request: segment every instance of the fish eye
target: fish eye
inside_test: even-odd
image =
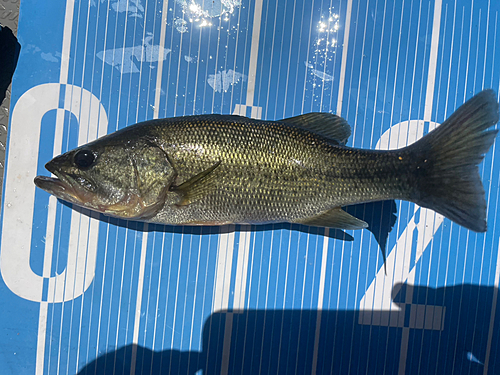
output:
[[[84,169],[88,168],[93,164],[95,160],[95,155],[89,150],[87,149],[83,149],[79,151],[74,155],[74,162],[76,166],[82,169]]]

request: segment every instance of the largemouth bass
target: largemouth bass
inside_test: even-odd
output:
[[[366,223],[348,214],[341,207],[366,202],[394,199],[410,201],[435,211],[472,231],[483,232],[487,230],[485,195],[477,167],[494,141],[498,130],[487,130],[499,121],[499,106],[494,92],[486,89],[465,103],[440,126],[412,145],[398,150],[384,151],[354,149],[344,145],[351,133],[349,125],[340,116],[324,113],[313,113],[277,121],[261,121],[238,116],[208,115],[152,120],[130,126],[56,157],[46,164],[46,169],[54,174],[57,178],[38,176],[34,181],[37,186],[65,201],[118,218],[176,225],[219,225],[231,223],[252,224],[287,222],[344,229],[359,229],[367,227]]]

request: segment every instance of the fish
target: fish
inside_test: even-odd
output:
[[[479,173],[478,166],[494,142],[498,130],[489,129],[499,122],[499,105],[494,90],[484,90],[459,107],[446,121],[416,142],[406,147],[388,151],[359,149],[345,146],[352,132],[345,118],[329,113],[309,113],[277,121],[259,120],[236,116],[214,114],[155,119],[129,126],[53,158],[44,167],[56,177],[38,176],[33,180],[36,186],[64,201],[116,218],[171,225],[203,225],[296,223],[313,226],[353,230],[367,228],[366,222],[349,214],[344,208],[356,204],[397,199],[411,202],[435,211],[469,230],[483,232],[487,231],[485,194]]]

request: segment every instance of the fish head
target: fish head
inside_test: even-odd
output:
[[[44,166],[56,177],[37,176],[34,181],[36,186],[65,201],[112,216],[125,219],[146,220],[154,215],[163,207],[167,193],[176,176],[175,171],[166,154],[160,147],[142,139],[123,141],[113,141],[104,138],[70,151],[54,158]]]

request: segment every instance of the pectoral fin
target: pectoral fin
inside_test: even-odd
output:
[[[181,184],[177,186],[172,186],[170,190],[179,194],[181,198],[177,205],[178,206],[183,206],[188,205],[192,203],[197,200],[202,198],[210,193],[213,187],[213,183],[214,181],[212,172],[222,163],[219,161],[211,167],[192,177]]]
[[[367,228],[368,224],[364,221],[358,219],[344,211],[339,207],[329,210],[324,212],[319,215],[303,220],[297,221],[297,223],[313,226],[328,227],[349,230],[353,230]]]

